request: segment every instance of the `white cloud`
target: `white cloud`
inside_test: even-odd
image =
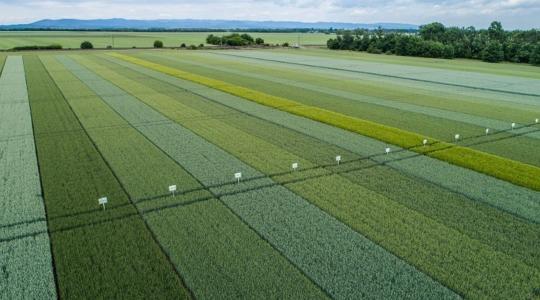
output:
[[[439,21],[447,25],[487,27],[492,20],[500,20],[506,28],[539,28],[540,0],[504,0],[500,1],[478,0],[392,0],[388,1],[372,0],[275,0],[271,1],[253,0],[235,0],[229,1],[207,0],[179,0],[133,1],[125,0],[99,1],[53,0],[38,1],[34,0],[0,0],[0,23],[7,24],[29,22],[46,18],[79,18],[84,19],[120,17],[124,18],[143,19],[169,18],[174,19],[190,18],[195,19],[234,19],[257,20],[324,21],[370,23],[377,22],[394,22],[422,24],[434,21]]]

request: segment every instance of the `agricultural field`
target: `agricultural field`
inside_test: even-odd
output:
[[[540,75],[535,67],[396,57],[376,57],[359,53],[339,53],[318,49],[272,50],[127,50],[0,53],[0,299],[36,298],[43,299],[147,298],[194,299],[540,299]],[[154,40],[156,36],[129,36],[129,43]],[[67,41],[75,38],[66,33],[56,33]]]
[[[159,40],[163,41],[165,47],[179,47],[183,42],[187,45],[193,45],[206,44],[206,38],[210,33],[218,36],[230,34],[226,32],[123,32],[59,31],[36,31],[32,32],[8,31],[0,31],[0,50],[11,49],[15,47],[34,45],[41,46],[45,46],[53,44],[59,44],[65,48],[70,48],[77,49],[83,41],[90,41],[97,48],[105,48],[112,45],[116,48],[148,48],[153,47],[154,40]],[[336,35],[321,33],[268,33],[248,32],[251,36],[263,38],[266,43],[275,44],[281,44],[286,42],[290,44],[299,42],[303,45],[326,45],[327,40]]]

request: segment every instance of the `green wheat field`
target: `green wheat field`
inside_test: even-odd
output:
[[[225,50],[158,50],[0,52],[0,299],[110,299],[119,298],[156,299],[365,299],[534,299],[540,297],[540,68],[506,63],[494,65],[477,61],[432,59],[310,49]],[[205,33],[117,34],[116,47],[148,46],[158,37],[168,46],[204,42]],[[54,42],[76,48],[87,37],[98,48],[110,44],[107,34],[54,34]],[[0,32],[0,48],[52,42],[46,33],[25,34],[25,41]],[[271,42],[296,42],[297,34],[255,34]],[[325,44],[328,34],[304,34],[302,44]],[[97,201],[106,196],[105,206]],[[176,184],[174,195],[168,188]]]

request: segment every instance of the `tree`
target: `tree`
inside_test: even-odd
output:
[[[488,29],[488,35],[490,40],[495,40],[501,42],[505,41],[504,40],[505,34],[501,23],[497,21],[493,21],[490,25]]]
[[[502,61],[504,58],[504,54],[502,44],[498,41],[490,41],[482,52],[482,60],[493,63]]]
[[[163,48],[163,42],[159,40],[156,40],[153,45],[155,49],[156,48]]]
[[[442,57],[447,59],[451,59],[455,57],[455,51],[453,46],[449,45],[445,45],[444,48],[443,52],[443,56]]]
[[[346,50],[351,50],[353,47],[354,38],[351,32],[351,31],[348,30],[343,33],[342,38],[341,47],[339,48]]]
[[[534,65],[540,65],[540,44],[537,44],[532,50],[530,55],[529,62]]]
[[[93,45],[92,43],[88,41],[85,41],[81,43],[80,48],[83,49],[93,49]]]
[[[327,48],[335,50],[340,49],[340,44],[337,38],[336,39],[332,39],[332,38],[327,41]]]
[[[247,41],[247,44],[252,44],[254,41],[253,37],[252,37],[248,34],[243,34],[239,36],[244,40]]]
[[[212,35],[214,34],[209,34],[211,35],[208,35],[206,40],[207,44],[215,45],[219,45],[222,44],[222,38],[217,36]]]
[[[444,25],[440,23],[436,22],[433,23],[421,26],[419,32],[420,36],[425,40],[437,41],[441,41],[443,38],[445,31],[446,30]]]
[[[537,45],[540,45],[540,31],[535,29],[523,30],[505,31],[500,22],[493,21],[488,29],[482,29],[478,30],[473,27],[462,28],[454,27],[447,28],[442,24],[437,22],[421,26],[418,33],[396,30],[384,30],[380,28],[373,30],[336,30],[337,37],[327,40],[327,49],[362,51],[373,53],[378,53],[441,58],[461,58],[480,59],[491,62],[508,61],[525,63],[534,61],[537,65]]]
[[[180,46],[180,48],[186,48],[186,44],[184,43],[183,42]]]
[[[255,44],[260,45],[264,44],[265,40],[259,37],[255,39]]]

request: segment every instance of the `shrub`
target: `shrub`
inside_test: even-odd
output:
[[[92,43],[88,41],[85,41],[81,43],[80,48],[83,49],[92,49],[94,48]]]
[[[282,44],[282,47],[289,47],[289,43],[287,42],[286,42]]]
[[[180,48],[186,48],[186,44],[184,43],[183,42],[180,46]]]
[[[155,49],[156,48],[163,48],[163,42],[159,40],[156,40],[153,45]]]
[[[17,51],[30,50],[56,50],[64,48],[61,45],[57,44],[50,44],[52,45],[42,46],[33,45],[27,46],[20,46],[12,48],[11,50]]]
[[[259,37],[255,39],[255,44],[259,45],[263,45],[265,41],[261,38]]]

